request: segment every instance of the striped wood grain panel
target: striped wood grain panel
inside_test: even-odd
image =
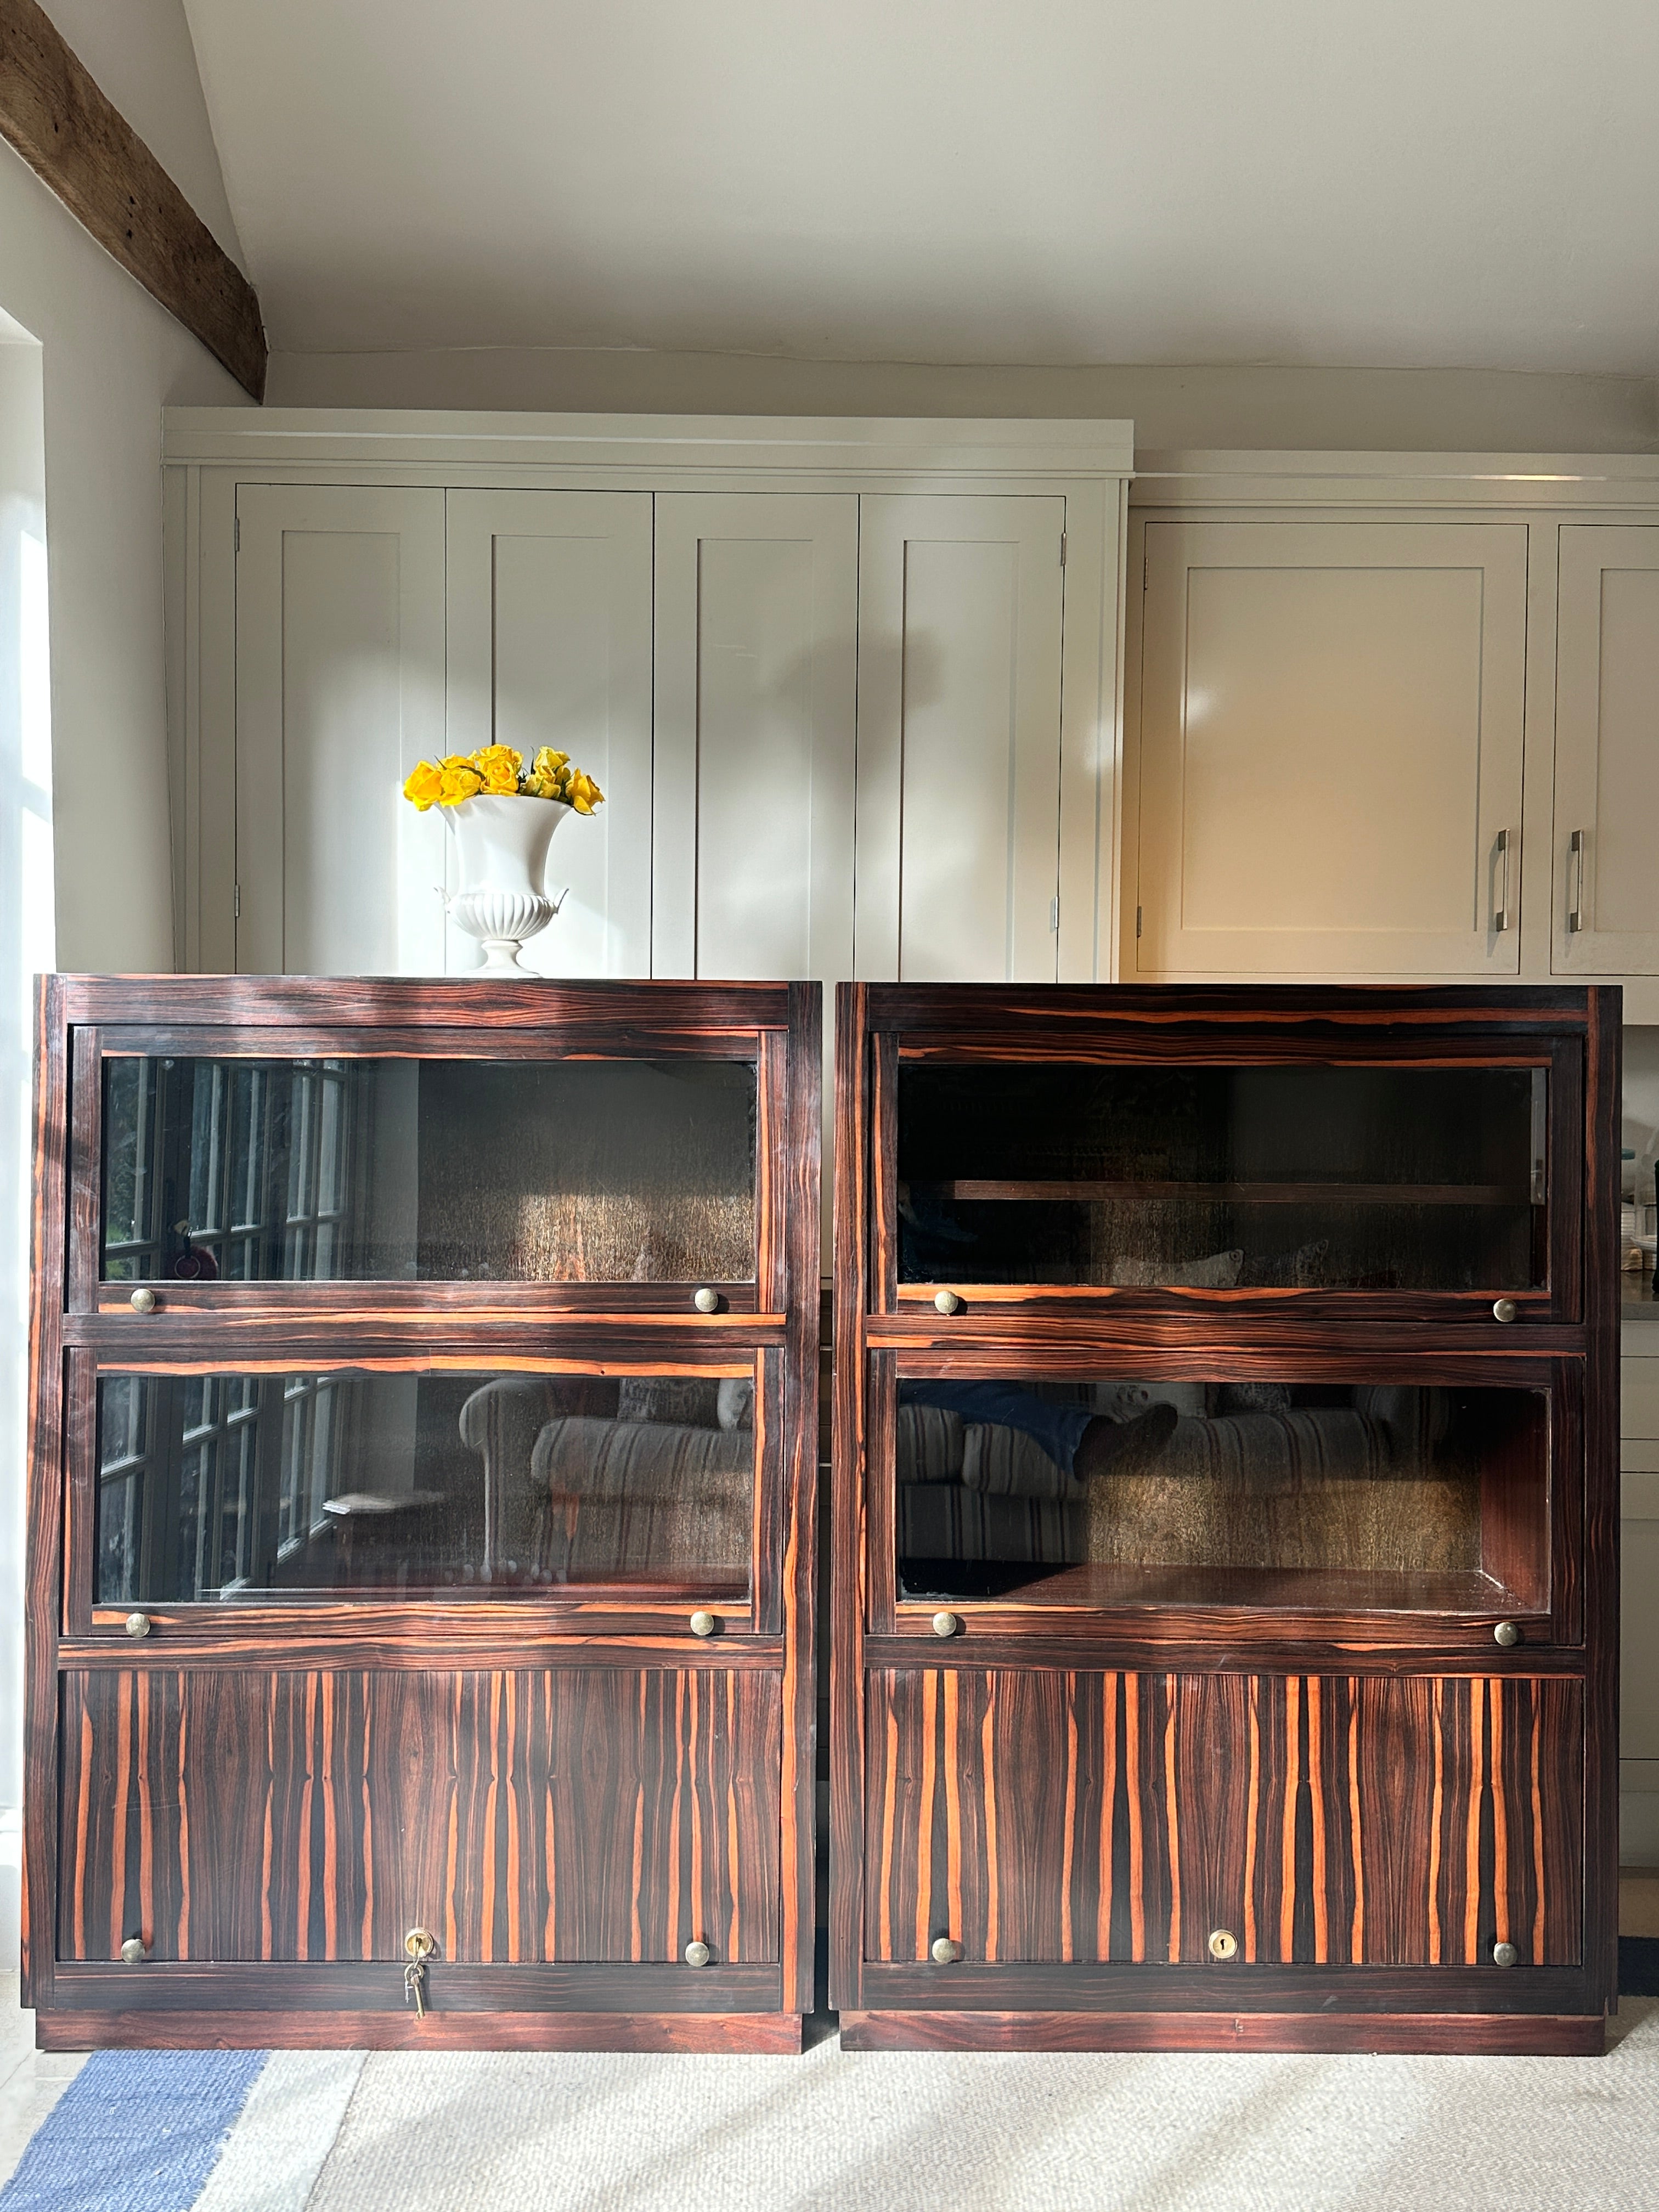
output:
[[[425,1924],[447,1961],[673,1961],[697,1937],[722,1965],[778,1960],[781,1684],[775,1673],[611,1668],[501,1672],[84,1671],[63,1675],[58,1957],[107,1961],[137,1931],[156,1960],[307,1962],[402,1958],[405,1930]]]
[[[872,1672],[868,1681],[865,1957],[921,1961],[941,1933],[961,1942],[969,1961],[1204,1963],[1212,1929],[1232,1929],[1247,1963],[1490,1966],[1494,1942],[1511,1942],[1526,1964],[1575,1964],[1582,1958],[1583,1686],[1574,1678],[1336,1677],[951,1669]]]

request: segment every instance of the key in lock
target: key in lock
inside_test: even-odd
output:
[[[426,2017],[425,1989],[428,1960],[437,1952],[435,1939],[425,1929],[417,1927],[409,1930],[404,1942],[408,1960],[404,1972],[405,2005],[413,2002],[419,2020]]]

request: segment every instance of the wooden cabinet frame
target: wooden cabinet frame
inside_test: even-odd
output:
[[[812,1991],[820,1001],[817,987],[50,978],[39,988],[31,1378],[24,1972],[43,2044],[331,2044],[444,2046],[796,2048]],[[129,1637],[125,1607],[94,1605],[91,1559],[97,1374],[371,1370],[754,1376],[756,1501],[749,1596],[722,1609],[710,1638],[690,1632],[684,1600],[622,1583],[476,1600],[319,1597],[154,1606],[144,1640]],[[155,1311],[134,1312],[128,1285],[98,1282],[102,1049],[234,1058],[299,1054],[739,1059],[758,1066],[755,1279],[722,1285],[719,1311],[693,1311],[690,1285],[157,1281]],[[118,1961],[124,1865],[161,1868],[165,1806],[143,1763],[204,1728],[246,1729],[247,1700],[274,1716],[355,1698],[358,1733],[314,1742],[325,1767],[374,1739],[376,1711],[431,1714],[429,1686],[449,1683],[465,1713],[456,1742],[471,1747],[492,1695],[546,1717],[623,1699],[605,1733],[642,1726],[639,1788],[658,1791],[664,1849],[690,1850],[691,1822],[716,1820],[715,1790],[743,1826],[750,1901],[720,1904],[743,1948],[698,1972],[660,1952],[681,1907],[651,1893],[634,1948],[583,1956],[580,1911],[525,1897],[561,1947],[540,1958],[535,1927],[481,1923],[460,1954],[433,1963],[426,2022],[403,2009],[401,1958],[388,1957],[380,1917],[372,1951],[331,1918],[296,1926],[281,1871],[237,1875],[234,1857],[196,1863],[186,1837],[170,1843],[174,1925],[142,1971]],[[453,1800],[474,1822],[538,1818],[538,1800]],[[339,1820],[375,1810],[368,1777],[335,1773]],[[255,1778],[274,1819],[289,1778],[275,1751]],[[509,1734],[501,1751],[521,1798],[529,1745]],[[720,1819],[700,1860],[711,1911],[708,1852],[738,1849]],[[573,1803],[565,1780],[557,1848],[568,1856]],[[99,1805],[112,1789],[125,1808],[119,1838]],[[452,1794],[465,1787],[453,1759],[433,1771]]]
[[[1325,989],[951,990],[847,986],[838,994],[836,1371],[831,1614],[831,1996],[854,2046],[1592,2050],[1616,1999],[1617,1276],[1620,1005],[1616,991]],[[1251,1058],[1504,1062],[1552,1069],[1550,1281],[1506,1326],[1471,1296],[1297,1291],[1125,1290],[964,1285],[960,1311],[936,1313],[928,1285],[896,1283],[896,1076],[902,1055],[1213,1061],[1247,1048]],[[1201,1377],[1233,1366],[1251,1375],[1517,1384],[1547,1395],[1551,1442],[1548,1601],[1519,1619],[1521,1643],[1497,1660],[1492,1615],[1130,1605],[1117,1610],[950,1598],[957,1629],[941,1642],[930,1603],[896,1593],[890,1423],[896,1376],[1109,1374]],[[1185,1937],[1175,1951],[1062,1948],[1048,1957],[972,1948],[955,1964],[872,1946],[872,1869],[890,1868],[909,1807],[946,1803],[962,1840],[938,1845],[957,1902],[967,1896],[969,1790],[937,1737],[910,1756],[885,1684],[915,1683],[936,1679],[932,1715],[971,1713],[972,1762],[989,1762],[996,1680],[1053,1713],[1096,1678],[1143,1681],[1174,1719],[1247,1678],[1283,1705],[1285,1683],[1327,1683],[1331,1711],[1384,1712],[1383,1685],[1504,1729],[1522,1712],[1553,1715],[1573,1786],[1542,1808],[1522,1765],[1505,1769],[1510,1814],[1483,1765],[1456,1848],[1489,1856],[1492,1824],[1547,1856],[1546,1876],[1516,1876],[1551,1931],[1500,1972],[1484,1956],[1510,1907],[1492,1887],[1448,1892],[1431,1868],[1409,1870],[1458,1920],[1456,1940],[1380,1957],[1358,1937],[1252,1950],[1248,1966],[1195,1963]],[[1066,1730],[1022,1767],[1023,1723],[1010,1720],[997,1798],[1022,1838],[1047,1832],[1027,1803],[1066,1767]],[[1039,1915],[1060,1866],[1010,1866],[1010,1911]],[[1116,1797],[1118,1824],[1167,1817],[1158,1753],[1152,1748],[1140,1813]],[[1209,1833],[1179,1733],[1158,1739],[1189,1779],[1187,1823]],[[927,1915],[913,1873],[889,1914]],[[1306,1693],[1299,1692],[1303,1799],[1311,1770]],[[1068,1857],[1067,1898],[1091,1910],[1095,1898]],[[1305,1894],[1307,1810],[1293,1814]],[[1197,1895],[1215,1871],[1200,1852]]]

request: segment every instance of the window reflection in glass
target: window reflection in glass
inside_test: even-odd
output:
[[[464,1597],[611,1583],[739,1599],[747,1590],[754,1510],[753,1382],[745,1377],[399,1373],[339,1370],[281,1375],[102,1376],[98,1382],[98,1492],[94,1602],[151,1605],[336,1590]]]
[[[222,1060],[116,1058],[105,1061],[104,1279],[226,1280],[749,1281],[755,1273],[756,1073],[752,1064],[690,1060],[531,1062],[392,1060]]]

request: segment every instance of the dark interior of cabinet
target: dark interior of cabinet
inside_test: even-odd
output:
[[[1547,1282],[1545,1164],[1547,1079],[1541,1067],[900,1062],[897,1104],[900,1280],[1153,1286],[1514,1291]]]
[[[696,1059],[507,1060],[372,1057],[285,1060],[117,1057],[104,1064],[104,1279],[745,1282],[755,1279],[757,1093],[754,1063]]]
[[[915,1599],[1003,1597],[1036,1606],[1107,1607],[1168,1605],[1376,1613],[1546,1612],[1550,1601],[1550,1417],[1547,1395],[1537,1390],[1243,1382],[1050,1384],[1012,1377],[1012,1413],[988,1422],[969,1387],[957,1395],[958,1414],[908,1419],[902,1382],[895,1425],[894,1519],[899,1595]],[[1145,1447],[1127,1441],[1103,1470],[1081,1480],[1030,1435],[1011,1428],[1024,1397],[1037,1430],[1063,1405],[1131,1437],[1127,1424],[1161,1402],[1175,1410],[1168,1434]]]

